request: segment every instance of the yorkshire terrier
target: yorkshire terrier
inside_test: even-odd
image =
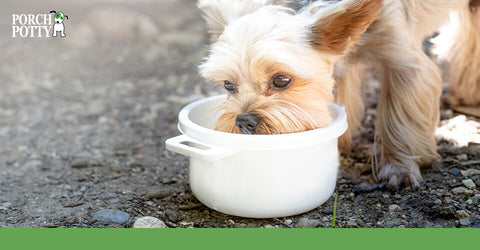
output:
[[[462,28],[447,33],[452,38],[447,57],[450,61],[450,99],[453,104],[480,105],[480,4],[480,0],[327,0],[307,1],[245,0],[198,0],[198,6],[203,12],[211,37],[211,44],[209,54],[199,68],[201,74],[206,80],[221,83],[228,92],[228,100],[220,107],[224,112],[215,125],[215,129],[225,132],[251,134],[277,134],[298,132],[328,126],[331,120],[327,107],[332,101],[346,105],[349,129],[340,139],[340,149],[348,150],[363,118],[364,112],[362,90],[365,73],[369,70],[374,70],[380,83],[375,138],[375,151],[379,159],[374,171],[376,181],[386,181],[392,188],[404,185],[418,186],[422,180],[420,167],[431,165],[438,157],[434,132],[439,119],[439,111],[442,83],[439,69],[422,50],[422,42],[442,25],[452,21]]]

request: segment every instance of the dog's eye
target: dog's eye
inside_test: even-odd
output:
[[[236,85],[229,81],[225,80],[224,82],[224,86],[226,90],[232,93],[233,93],[237,92],[237,88]]]
[[[275,75],[273,78],[273,85],[277,88],[284,88],[290,85],[291,80],[290,78],[283,75]]]

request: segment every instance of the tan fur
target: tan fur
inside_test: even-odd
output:
[[[216,129],[240,134],[235,122],[238,115],[253,114],[260,119],[256,134],[272,134],[297,132],[327,126],[331,120],[326,106],[334,100],[345,105],[348,117],[349,129],[340,139],[340,146],[343,150],[350,148],[352,137],[360,126],[363,115],[362,86],[366,69],[372,69],[378,74],[380,89],[374,148],[375,175],[378,181],[388,181],[391,186],[410,185],[419,185],[422,179],[419,167],[431,165],[437,158],[434,131],[439,119],[439,102],[441,91],[441,80],[439,70],[422,51],[422,40],[448,21],[449,10],[460,11],[460,22],[468,31],[456,35],[457,45],[451,48],[451,94],[465,104],[480,105],[480,52],[479,13],[471,10],[471,0],[373,0],[317,1],[297,12],[285,6],[275,5],[266,0],[240,0],[234,1],[214,0],[200,0],[199,5],[203,11],[213,37],[209,55],[200,66],[200,73],[208,80],[222,84],[226,80],[234,83],[239,91],[230,94],[227,101],[218,108],[225,112],[216,124]],[[272,79],[277,73],[291,77],[291,84],[285,89],[272,88]]]
[[[383,0],[358,0],[360,1],[355,1],[350,4],[348,3],[338,9],[335,5],[334,10],[328,11],[326,16],[318,20],[312,28],[313,33],[312,40],[315,47],[320,50],[341,54],[350,46],[357,42],[368,27],[376,18],[382,6]],[[330,9],[329,7],[322,6],[319,8],[325,8]],[[313,9],[309,11],[315,11]]]
[[[358,131],[364,116],[364,110],[363,93],[362,89],[366,71],[367,69],[364,64],[353,64],[351,65],[340,62],[336,64],[337,68],[335,78],[336,82],[335,95],[335,102],[345,105],[347,116],[347,120],[350,128],[339,139],[339,147],[344,152],[351,149],[352,137],[355,136]]]
[[[452,106],[463,105],[475,106],[480,105],[480,17],[480,8],[474,8],[473,12],[468,10],[459,11],[459,13],[452,16],[458,25],[458,27],[455,31],[455,39],[456,43],[452,43],[447,58],[450,63],[449,74],[449,92],[448,101]]]

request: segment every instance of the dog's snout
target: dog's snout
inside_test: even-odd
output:
[[[243,134],[254,134],[256,130],[258,123],[258,119],[255,115],[249,114],[245,114],[241,115],[238,115],[235,123],[236,125],[240,130]]]

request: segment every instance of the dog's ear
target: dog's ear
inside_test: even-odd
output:
[[[65,15],[63,16],[67,19],[69,19],[67,15]]]
[[[282,4],[287,1],[285,0],[215,0],[199,0],[197,4],[198,8],[203,11],[203,16],[208,26],[211,37],[211,41],[214,43],[223,32],[226,26],[242,16],[254,12],[263,6],[273,4]]]
[[[305,9],[302,14],[309,15],[313,20],[311,27],[312,34],[310,38],[313,45],[316,49],[337,54],[341,54],[350,46],[351,46],[360,39],[362,34],[366,31],[369,26],[377,17],[383,5],[383,0],[345,0],[337,3],[329,2],[315,4]]]
[[[56,11],[54,10],[52,10],[48,13],[55,13],[56,15]]]

